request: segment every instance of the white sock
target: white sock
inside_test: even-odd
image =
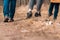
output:
[[[28,12],[29,12],[33,10],[29,9]]]

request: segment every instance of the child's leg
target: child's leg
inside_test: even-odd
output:
[[[54,19],[57,19],[57,17],[59,9],[59,3],[55,3],[55,8],[54,15]]]
[[[10,3],[11,1],[10,10],[10,18],[13,19],[14,17],[16,5],[16,0],[11,0]]]
[[[53,8],[54,7],[54,3],[50,3],[49,12],[49,18],[52,14]]]

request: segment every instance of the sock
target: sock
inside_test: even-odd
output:
[[[29,9],[28,12],[29,12],[33,10]]]

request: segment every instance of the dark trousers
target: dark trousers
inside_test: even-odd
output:
[[[54,19],[57,19],[57,17],[59,9],[59,3],[51,3],[49,9],[49,14],[52,14],[53,8],[55,9],[54,12]]]

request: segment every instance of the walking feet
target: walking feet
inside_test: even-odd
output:
[[[6,17],[5,16],[4,22],[14,22],[14,19],[13,19]]]
[[[32,16],[32,11],[31,11],[27,13],[27,18],[31,18]],[[36,12],[34,16],[37,17],[41,16],[41,13],[40,12]]]

